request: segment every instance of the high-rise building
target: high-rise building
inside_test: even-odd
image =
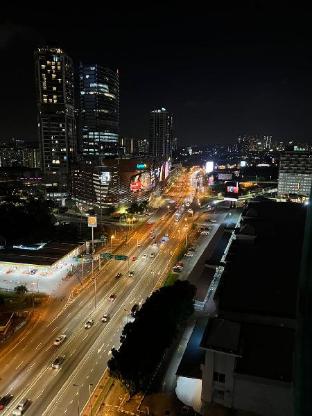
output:
[[[281,196],[297,195],[303,197],[309,197],[312,184],[312,155],[310,152],[300,151],[286,151],[281,154],[280,161],[278,184],[278,194]]]
[[[172,156],[173,127],[173,116],[164,108],[152,110],[150,116],[149,143],[149,153],[155,158],[159,158],[166,159]]]
[[[119,140],[119,144],[122,149],[124,149],[124,153],[130,155],[147,155],[149,152],[149,143],[147,139],[134,138],[130,137],[121,137]]]
[[[38,121],[39,142],[41,154],[41,169],[45,175],[53,174],[65,187],[69,178],[70,166],[75,154],[76,148],[76,140],[74,114],[74,68],[72,59],[60,48],[43,47],[38,49],[35,53],[35,62],[37,97]]]
[[[114,71],[97,64],[93,65],[84,65],[80,64],[80,137],[80,151],[85,159],[94,159],[95,157],[116,155],[118,151],[119,123],[119,78],[118,71]]]

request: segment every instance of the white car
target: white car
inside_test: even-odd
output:
[[[104,314],[101,319],[102,322],[105,323],[109,321],[110,320],[110,316],[108,314]]]
[[[155,253],[151,252],[153,253],[150,253],[150,258],[154,258],[155,257]]]
[[[206,230],[202,231],[201,230],[201,235],[209,235],[209,231],[204,231]]]
[[[16,416],[20,416],[21,415],[27,410],[31,403],[30,400],[26,399],[23,399],[16,408],[17,409],[13,410],[12,415]]]
[[[59,346],[60,345],[64,342],[67,337],[67,335],[66,334],[62,334],[60,335],[55,339],[54,344],[55,346]]]
[[[191,252],[187,252],[183,255],[186,257],[193,257],[194,254]]]
[[[143,254],[142,257],[144,259],[148,258],[147,257],[147,254]]]
[[[94,320],[92,319],[88,319],[90,320],[87,320],[84,326],[85,329],[88,329],[92,327],[94,323]]]

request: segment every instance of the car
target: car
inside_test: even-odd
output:
[[[183,255],[186,257],[193,257],[194,254],[191,252],[187,252]]]
[[[110,320],[110,316],[108,314],[104,314],[101,319],[102,322],[105,323],[109,321]]]
[[[131,316],[134,317],[135,317],[139,309],[139,305],[138,304],[134,304],[132,308],[131,309]]]
[[[155,257],[155,253],[151,252],[153,253],[150,253],[150,258],[154,258]]]
[[[115,278],[118,279],[121,277],[122,277],[122,272],[121,274],[120,272],[116,274]]]
[[[90,319],[86,321],[84,325],[84,328],[87,329],[91,328],[93,326],[94,322],[94,320],[92,319]]]
[[[148,258],[147,257],[147,254],[143,254],[142,257],[144,259]]]
[[[109,298],[110,301],[113,302],[116,300],[117,295],[115,294],[111,294]]]
[[[133,277],[134,275],[134,271],[129,271],[129,277]]]
[[[203,235],[209,235],[209,231],[203,230],[203,232],[202,230],[200,234]]]
[[[189,247],[188,250],[190,252],[195,252],[196,251],[194,247]]]
[[[53,362],[51,366],[52,366],[53,369],[57,369],[61,368],[61,366],[65,359],[65,357],[63,354],[62,356],[58,356]]]
[[[137,259],[137,257],[136,256],[132,256],[132,261],[136,261]]]
[[[141,243],[137,243],[137,246],[138,248],[141,247]]]
[[[66,334],[62,334],[58,336],[55,340],[53,344],[56,346],[58,346],[64,342],[67,337],[67,335]]]
[[[13,396],[14,395],[8,394],[4,396],[0,399],[0,411],[5,409],[5,408],[11,401],[13,397]]]
[[[212,223],[216,223],[217,221],[213,219],[209,219],[208,221]]]
[[[172,271],[176,273],[179,273],[183,270],[181,268],[174,266],[176,267],[173,267]]]
[[[13,409],[12,415],[17,416],[19,416],[25,413],[25,412],[28,408],[30,406],[31,402],[29,399],[23,399],[14,410]]]

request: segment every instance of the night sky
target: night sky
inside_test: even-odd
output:
[[[102,10],[98,9],[95,2],[83,2],[73,10],[62,15],[62,6],[57,2],[51,12],[32,12],[28,9],[2,10],[2,19],[0,25],[1,73],[1,111],[0,138],[17,137],[36,140],[36,116],[33,51],[38,46],[46,44],[60,46],[73,58],[76,65],[81,61],[88,63],[99,63],[120,70],[120,118],[122,135],[148,137],[148,112],[155,107],[165,107],[174,114],[175,134],[183,144],[227,143],[243,134],[269,134],[276,138],[293,138],[310,141],[312,137],[312,65],[311,28],[312,14],[294,2],[292,8],[288,2],[274,2],[274,9],[268,4],[273,2],[240,1],[228,3],[221,2],[205,11],[202,5],[211,3],[188,2],[186,7],[180,2],[170,2],[170,6],[160,2],[128,2],[132,6],[124,7],[118,2],[119,9],[112,7],[110,2],[101,2]]]

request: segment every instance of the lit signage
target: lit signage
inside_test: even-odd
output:
[[[205,169],[206,173],[207,174],[212,172],[214,168],[214,164],[213,161],[207,161],[205,165]]]
[[[88,227],[93,227],[91,228],[97,227],[97,217],[95,216],[89,216],[88,219]]]
[[[102,172],[100,176],[100,181],[102,185],[108,185],[111,179],[111,177],[110,172]]]
[[[147,167],[148,166],[144,163],[138,163],[140,164],[136,164],[136,169],[140,170],[141,169],[146,169]]]

